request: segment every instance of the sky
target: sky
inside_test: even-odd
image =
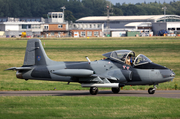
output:
[[[108,0],[109,1],[110,1],[114,4],[118,3],[122,3],[121,4],[125,2],[126,4],[131,3],[132,4],[141,3],[145,1],[146,1],[146,3],[158,1],[157,2],[161,1],[159,2],[163,3],[165,1],[167,3],[171,3],[169,2],[174,0]],[[180,0],[175,0],[176,1],[180,1]]]

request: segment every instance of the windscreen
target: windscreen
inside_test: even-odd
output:
[[[152,62],[150,59],[145,56],[141,54],[137,56],[135,60],[135,63],[133,64],[138,65],[147,63]]]

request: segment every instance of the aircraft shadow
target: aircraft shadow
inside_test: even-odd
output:
[[[150,95],[148,93],[138,92],[120,92],[117,94],[115,94],[110,91],[99,91],[97,95],[91,95],[88,91],[86,92],[78,92],[74,91],[76,92],[70,92],[72,93],[66,92],[68,93],[63,93],[52,95],[53,96],[131,96],[134,95],[132,96],[138,95],[136,96],[142,95],[146,95],[146,94]]]

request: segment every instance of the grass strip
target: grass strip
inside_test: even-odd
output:
[[[163,98],[145,97],[95,97],[97,96],[91,97],[73,97],[67,96],[69,97],[49,96],[40,97],[0,97],[0,114],[2,119],[10,119],[15,118],[22,119],[24,118],[29,119],[36,118],[41,119],[45,119],[54,118],[52,119],[61,118],[75,118],[82,119],[86,118],[90,119],[103,118],[111,119],[122,118],[129,118],[133,119],[144,118],[159,118],[157,119],[166,118],[180,118],[180,99]]]

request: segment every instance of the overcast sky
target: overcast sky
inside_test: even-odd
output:
[[[146,3],[158,1],[157,2],[161,1],[159,2],[163,3],[165,1],[167,3],[171,3],[169,2],[174,0],[108,0],[109,1],[110,1],[114,4],[118,3],[122,3],[121,4],[125,2],[126,4],[130,3],[134,4],[138,3],[142,3],[142,2],[146,1]],[[180,0],[175,0],[176,1],[180,1]]]

